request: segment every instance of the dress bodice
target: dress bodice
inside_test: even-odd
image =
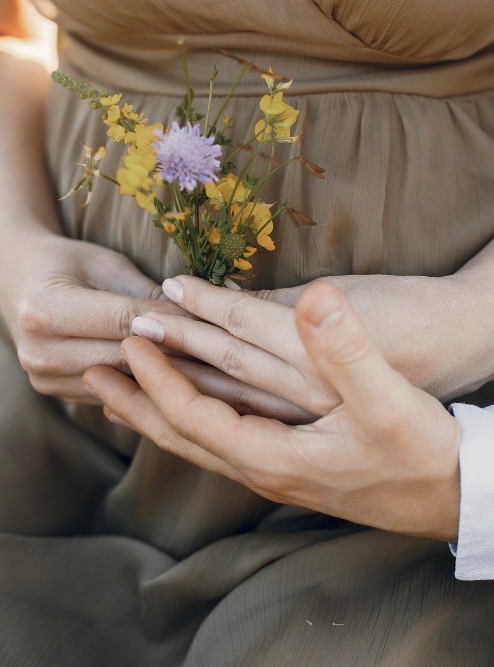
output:
[[[433,3],[428,0],[272,0],[229,0],[223,3],[216,0],[147,0],[137,3],[133,0],[87,0],[82,3],[77,0],[37,0],[43,9],[49,7],[69,29],[88,35],[125,36],[147,35],[174,36],[181,34],[196,36],[236,34],[241,45],[246,35],[270,37],[274,42],[283,37],[287,49],[293,52],[310,45],[316,54],[332,56],[334,46],[347,51],[343,60],[374,60],[376,52],[386,59],[433,62],[467,57],[494,44],[494,11],[491,0],[439,0]]]

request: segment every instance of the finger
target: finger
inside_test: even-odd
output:
[[[29,335],[103,339],[120,341],[131,334],[132,319],[151,310],[159,312],[169,312],[177,315],[181,314],[190,317],[176,304],[154,300],[136,298],[105,291],[93,290],[74,285],[65,290],[59,290],[51,293],[51,298],[40,306],[31,303],[27,312],[23,312],[20,317],[23,330]]]
[[[230,332],[234,336],[263,349],[291,363],[305,355],[300,339],[293,331],[293,309],[279,304],[258,299],[246,293],[217,287],[206,281],[189,276],[179,276],[178,278],[165,280],[163,287],[165,295],[180,305],[187,311]]]
[[[100,365],[110,366],[128,372],[128,366],[123,356],[120,346],[120,342],[77,338],[63,339],[56,338],[40,342],[31,343],[30,341],[24,342],[19,346],[18,352],[21,365],[26,372],[38,375],[58,377],[66,377],[80,375],[91,366]]]
[[[136,431],[144,435],[157,444],[160,448],[184,458],[201,467],[236,479],[240,475],[225,462],[194,444],[185,440],[174,432],[163,417],[158,408],[140,387],[132,380],[112,369],[104,367],[96,367],[88,370],[84,377],[84,381],[89,390],[97,393],[99,399],[119,418],[131,426]]]
[[[297,304],[295,310],[297,326],[302,340],[315,366],[326,379],[341,395],[347,407],[352,407],[362,414],[371,415],[377,409],[386,409],[398,388],[408,384],[401,376],[390,367],[380,354],[358,317],[339,290],[328,284],[315,284],[306,290]]]
[[[306,424],[315,421],[318,417],[290,402],[238,380],[232,378],[216,368],[195,362],[190,360],[169,355],[168,359],[174,368],[180,371],[194,386],[199,392],[226,402],[237,412],[242,415],[252,414],[265,417],[273,418],[288,424]]]
[[[223,329],[205,322],[193,321],[180,317],[157,313],[150,313],[138,318],[133,322],[133,332],[156,342],[164,341],[169,348],[185,353],[221,370],[226,374],[271,394],[275,393],[285,400],[296,402],[306,409],[309,398],[308,393],[300,390],[307,383],[299,370],[280,358],[256,346],[239,339]],[[161,323],[161,333],[157,332]]]
[[[82,380],[82,375],[70,377],[58,378],[34,374],[30,374],[29,379],[34,390],[43,395],[62,399],[66,401],[96,405],[102,404],[97,398],[87,392]]]
[[[266,448],[271,446],[271,452],[280,443],[285,442],[291,428],[276,421],[250,415],[242,417],[228,405],[216,399],[202,395],[184,376],[174,369],[167,359],[148,341],[135,337],[126,339],[122,344],[124,354],[138,382],[156,405],[175,431],[187,439],[202,446],[208,451],[222,459],[237,469],[250,468],[259,456],[265,457]]]

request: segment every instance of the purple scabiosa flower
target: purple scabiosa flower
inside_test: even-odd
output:
[[[190,123],[181,128],[175,121],[167,134],[157,130],[155,133],[158,138],[153,145],[156,152],[159,176],[166,182],[177,182],[181,190],[193,191],[199,182],[204,183],[219,180],[215,174],[220,167],[221,146],[214,144],[214,137],[201,136],[199,124],[192,127]]]

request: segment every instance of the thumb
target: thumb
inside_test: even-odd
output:
[[[364,326],[339,290],[332,285],[319,283],[309,286],[296,304],[295,315],[298,330],[302,341],[308,353],[319,372],[338,392],[349,408],[355,406],[360,412],[374,410],[374,406],[388,404],[400,384],[408,385],[407,381],[388,365],[370,338]]]

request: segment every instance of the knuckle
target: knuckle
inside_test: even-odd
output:
[[[242,358],[240,346],[235,343],[228,343],[221,351],[219,355],[219,368],[232,377],[237,378],[242,374]]]
[[[27,345],[21,345],[18,349],[18,356],[20,364],[24,371],[31,373],[40,373],[43,371],[44,365],[39,352]]]
[[[18,349],[18,356],[21,367],[28,373],[38,375],[57,375],[61,372],[63,365],[62,360],[51,354],[43,347],[21,344]]]
[[[225,328],[235,336],[240,337],[245,328],[246,314],[244,303],[245,303],[244,299],[239,298],[227,306],[224,314]]]
[[[234,409],[237,412],[241,415],[247,415],[254,414],[255,410],[252,404],[252,392],[243,387],[239,387],[232,393],[231,398],[231,405]]]
[[[51,323],[52,318],[46,307],[40,299],[30,296],[22,300],[19,304],[17,310],[17,320],[21,331],[30,334],[40,334],[46,331]]]
[[[37,393],[47,396],[52,396],[56,395],[53,385],[48,379],[38,374],[30,373],[28,377],[33,388]]]
[[[137,306],[131,302],[127,302],[116,311],[111,318],[110,329],[112,335],[115,340],[122,340],[131,335],[132,329],[132,321],[141,314]]]
[[[365,336],[361,335],[359,331],[354,330],[342,339],[334,340],[331,346],[331,360],[335,365],[348,366],[360,363],[369,356],[371,349],[369,342]]]

